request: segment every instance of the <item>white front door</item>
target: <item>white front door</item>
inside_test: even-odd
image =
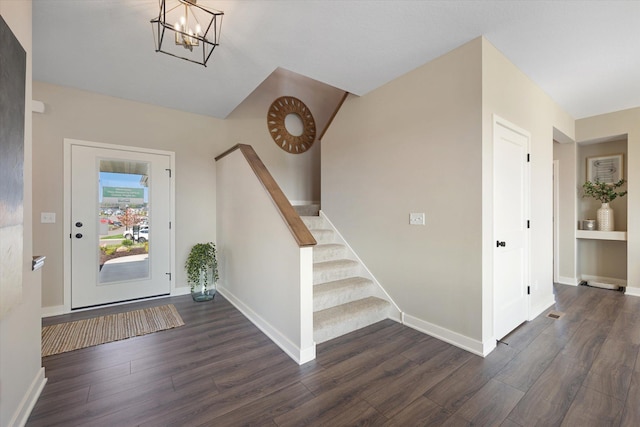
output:
[[[529,196],[528,149],[530,137],[527,133],[499,120],[494,120],[494,157],[494,203],[493,207],[494,253],[494,337],[499,340],[528,319],[527,281],[529,261],[528,240],[528,227],[527,223]]]
[[[170,233],[171,209],[171,156],[141,151],[122,150],[103,145],[98,146],[71,144],[70,236],[71,242],[71,308],[74,309],[147,297],[171,294],[171,237]]]

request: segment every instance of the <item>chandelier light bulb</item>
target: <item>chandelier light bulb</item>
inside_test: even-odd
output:
[[[201,33],[201,28],[200,24],[197,24],[195,30],[196,35],[200,35]]]
[[[186,20],[185,16],[181,16],[180,19],[180,24],[184,27],[186,23]]]

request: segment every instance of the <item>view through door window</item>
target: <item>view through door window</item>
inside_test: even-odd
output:
[[[99,224],[98,228],[99,240],[99,284],[103,284],[149,278],[149,214],[150,210],[149,197],[149,164],[145,162],[114,160],[100,160],[99,183]]]

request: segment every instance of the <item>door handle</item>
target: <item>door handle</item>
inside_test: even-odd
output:
[[[79,239],[83,237],[84,236],[80,233],[78,233],[74,236]]]
[[[496,243],[496,247],[506,247],[506,242],[502,241],[497,241]]]
[[[83,226],[83,223],[81,222],[77,222],[76,221],[75,226],[79,228]]]

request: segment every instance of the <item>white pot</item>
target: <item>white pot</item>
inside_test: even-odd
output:
[[[615,228],[614,223],[614,211],[609,207],[609,203],[602,203],[602,207],[597,210],[597,225],[599,231],[614,231]]]

